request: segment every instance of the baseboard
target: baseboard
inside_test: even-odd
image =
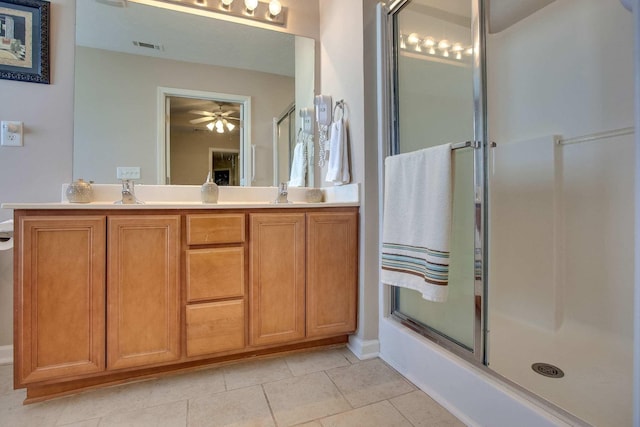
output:
[[[379,340],[368,340],[366,341],[356,335],[351,335],[348,342],[347,346],[351,351],[355,355],[361,360],[372,359],[378,357],[380,350],[380,345]]]
[[[0,365],[14,364],[13,363],[13,346],[11,345],[7,345],[5,346],[0,346]]]

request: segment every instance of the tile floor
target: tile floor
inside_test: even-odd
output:
[[[26,392],[12,390],[12,365],[0,366],[0,426],[23,427],[66,426],[83,427],[129,426],[133,427],[216,426],[248,427],[277,426],[326,427],[465,426],[424,393],[379,359],[360,361],[346,348],[337,348],[240,363],[221,367],[207,369],[91,391],[32,405],[22,405]]]

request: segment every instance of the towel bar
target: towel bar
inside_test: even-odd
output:
[[[454,150],[471,147],[475,148],[479,148],[481,142],[477,141],[464,141],[462,142],[456,143],[452,143],[451,145],[451,149]]]

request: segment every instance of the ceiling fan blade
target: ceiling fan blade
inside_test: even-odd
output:
[[[235,120],[239,121],[241,120],[240,118],[232,117],[225,117],[226,120]]]
[[[207,116],[212,116],[216,115],[216,113],[207,111],[197,110],[192,110],[187,112],[190,114],[195,114]]]
[[[189,123],[194,124],[196,124],[214,120],[217,118],[213,117],[202,117],[200,118],[194,119],[189,121]]]

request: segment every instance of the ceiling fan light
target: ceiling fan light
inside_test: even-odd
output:
[[[223,133],[224,131],[224,125],[222,121],[223,120],[218,119],[217,121],[216,119],[215,126],[218,133]]]
[[[272,17],[275,17],[280,14],[282,10],[282,6],[279,0],[271,0],[269,4],[269,12]]]
[[[228,122],[227,121],[226,126],[228,130],[229,131],[233,131],[235,127],[236,126],[231,123],[232,122]]]
[[[215,124],[214,126],[214,122],[209,122],[206,126],[206,127],[209,131],[213,131]]]

